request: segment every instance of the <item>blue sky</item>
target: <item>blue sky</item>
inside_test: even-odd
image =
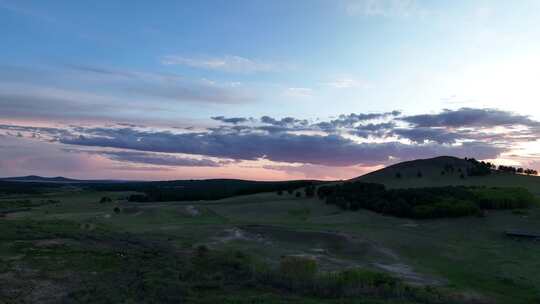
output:
[[[400,111],[402,116],[444,113],[444,108],[459,113],[476,113],[471,109],[483,109],[489,118],[499,111],[533,120],[540,120],[540,107],[536,105],[540,95],[536,81],[540,75],[540,3],[536,1],[436,1],[402,0],[270,1],[29,1],[0,0],[0,118],[3,124],[12,126],[70,128],[76,125],[109,126],[117,123],[140,124],[156,133],[171,128],[214,132],[207,128],[219,125],[216,116],[253,118],[251,124],[261,124],[260,117],[306,119],[312,125],[352,113],[380,113]],[[511,142],[512,147],[489,157],[504,162],[535,165],[538,145],[535,138],[522,142]],[[225,174],[192,167],[185,169],[180,161],[178,166],[138,167],[134,169],[157,172],[161,169],[167,177],[213,177]],[[253,177],[269,168],[336,165],[332,162],[302,163],[300,158],[292,162],[265,164],[274,161],[283,162],[288,157],[269,157],[261,150]],[[400,131],[354,139],[355,143],[399,142],[408,145],[437,143],[430,138],[420,143],[396,135]],[[118,152],[102,151],[102,155],[87,153],[85,159],[105,158],[113,162],[107,169],[88,173],[89,177],[108,175],[127,177],[129,170],[117,171],[108,168],[119,165]],[[386,160],[346,162],[351,175],[412,156],[388,155]],[[231,153],[204,155],[199,149],[188,157],[227,157],[227,161],[215,160],[219,170],[233,167],[228,161],[255,161],[256,157],[236,158]],[[53,174],[73,173],[41,168],[13,169],[15,161],[4,160],[7,175],[42,170]],[[479,132],[511,127],[507,124],[483,125],[473,124],[461,128],[475,128]],[[20,137],[8,140],[43,146],[43,141],[31,139],[32,133],[22,132]],[[304,127],[285,131],[287,134],[318,132],[316,136],[336,134]],[[73,146],[60,140],[55,146],[65,158]],[[443,147],[480,139],[459,137],[456,142],[438,143]],[[270,178],[299,177],[290,171],[273,174]],[[146,147],[144,153],[168,153],[166,149]],[[398,127],[416,128],[398,117]],[[428,126],[436,129],[444,127],[451,133],[457,126]],[[320,177],[317,168],[310,167],[311,177]],[[533,127],[532,123],[510,125],[515,128]],[[356,136],[340,130],[341,139]],[[379,123],[394,119],[386,117],[370,123]],[[110,144],[106,149],[123,149]]]

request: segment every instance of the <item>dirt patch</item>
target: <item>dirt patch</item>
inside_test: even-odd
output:
[[[67,244],[70,240],[68,239],[57,238],[53,239],[45,239],[34,241],[33,244],[36,247],[52,247],[59,246]]]
[[[373,263],[373,266],[386,271],[402,279],[410,284],[414,285],[418,285],[425,286],[423,285],[440,286],[445,283],[438,279],[432,278],[423,274],[420,274],[414,271],[409,265],[402,263],[389,264]]]
[[[199,216],[201,214],[200,210],[196,207],[192,205],[187,205],[189,206],[185,206],[184,210],[187,215],[194,217]]]
[[[406,223],[401,225],[401,227],[414,228],[420,226],[416,223],[412,222],[408,223]]]
[[[308,247],[304,250],[311,250],[315,249],[330,254],[343,254],[353,256],[364,256],[370,254],[380,255],[386,253],[377,253],[377,247],[366,240],[356,235],[329,231],[317,231],[290,229],[283,227],[260,225],[248,225],[239,227],[248,232],[260,235],[264,238],[278,242],[287,243],[292,245],[286,247]]]
[[[285,248],[289,251],[295,251],[299,254],[309,255],[319,261],[320,269],[330,271],[355,267],[374,267],[392,274],[411,284],[420,285],[445,285],[445,281],[415,272],[412,267],[403,262],[397,253],[372,241],[366,239],[359,235],[341,232],[300,230],[283,227],[260,225],[248,225],[240,227],[240,231],[244,231],[257,235],[272,242],[276,246]]]
[[[233,241],[254,241],[268,245],[272,244],[260,234],[256,233],[249,232],[240,228],[234,227],[232,228],[224,230],[214,237],[213,236],[214,243],[225,243]]]

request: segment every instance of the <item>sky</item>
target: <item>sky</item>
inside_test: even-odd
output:
[[[336,0],[110,1],[56,1],[0,0],[0,176],[40,175],[92,179],[106,178],[144,180],[231,178],[266,180],[299,179],[348,179],[401,161],[444,155],[476,158],[502,164],[540,169],[540,25],[540,2],[535,0],[509,1]]]

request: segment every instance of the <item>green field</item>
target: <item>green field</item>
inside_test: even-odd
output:
[[[365,210],[345,211],[316,198],[297,197],[292,194],[263,193],[209,201],[160,202],[136,203],[124,200],[131,192],[110,192],[59,188],[48,194],[11,195],[0,199],[3,209],[31,204],[30,208],[6,213],[0,220],[0,303],[73,303],[88,302],[111,303],[184,302],[197,303],[540,303],[540,241],[511,239],[503,232],[514,229],[540,232],[540,207],[523,210],[489,211],[486,217],[464,217],[451,219],[417,220],[385,216]],[[318,273],[304,277],[281,279],[280,262],[284,256],[297,256],[316,261]],[[522,185],[538,192],[536,177],[495,175],[465,179],[468,184]],[[399,182],[390,177],[385,183],[392,187],[410,185],[403,177]],[[430,180],[427,169],[422,181],[431,186],[442,181]],[[350,289],[337,288],[333,284],[337,281],[355,285]],[[112,202],[100,203],[101,197],[110,197]],[[340,272],[352,269],[356,272],[348,276]],[[386,275],[375,281],[378,273]]]

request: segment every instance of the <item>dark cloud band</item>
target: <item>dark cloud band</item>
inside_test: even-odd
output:
[[[280,119],[264,116],[259,119],[250,118],[217,116],[211,118],[227,124],[197,132],[186,130],[182,132],[160,131],[126,125],[111,127],[87,127],[73,126],[63,129],[4,125],[0,127],[7,132],[14,132],[48,134],[48,138],[66,145],[120,149],[128,151],[118,152],[101,152],[102,156],[119,161],[168,166],[200,166],[215,167],[224,165],[227,161],[215,161],[204,157],[232,160],[252,160],[267,159],[275,162],[296,163],[329,166],[373,165],[387,164],[394,161],[441,155],[450,155],[483,159],[492,159],[509,150],[511,143],[540,139],[537,129],[538,123],[528,117],[491,109],[474,109],[465,108],[452,111],[446,110],[438,114],[403,116],[398,112],[341,115],[336,119],[314,123],[307,120],[290,117]],[[493,133],[488,129],[497,126],[508,127],[507,132]],[[197,155],[197,159],[169,155],[171,153]],[[517,124],[523,128],[514,129]]]

